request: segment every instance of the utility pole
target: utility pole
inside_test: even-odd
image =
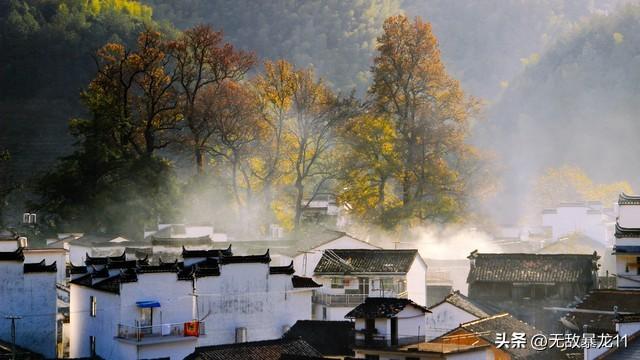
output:
[[[23,319],[21,318],[23,317],[14,315],[10,315],[5,317],[5,319],[7,319],[11,320],[11,328],[12,348],[12,360],[16,359],[16,344],[15,340],[16,336],[15,325],[15,320]]]

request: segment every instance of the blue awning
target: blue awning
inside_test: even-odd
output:
[[[151,308],[160,307],[160,303],[157,301],[137,301],[136,304],[138,307],[143,308]]]
[[[615,245],[617,246],[614,246],[614,255],[619,254],[640,255],[640,246]]]

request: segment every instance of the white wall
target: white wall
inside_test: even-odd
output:
[[[427,266],[421,259],[418,253],[410,269],[407,274],[407,286],[408,298],[420,305],[426,306],[427,302],[426,286],[427,270]]]
[[[432,313],[426,315],[427,339],[432,339],[441,335],[458,327],[460,324],[478,319],[477,317],[447,302],[443,302],[431,308]]]
[[[585,205],[581,206],[561,206],[557,207],[555,213],[542,213],[542,225],[551,227],[552,231],[552,239],[557,240],[561,237],[569,235],[578,232],[583,234],[606,245],[609,240],[609,232],[607,222],[607,216],[600,211],[596,213],[590,212],[591,208]]]
[[[56,266],[57,272],[56,281],[61,284],[65,282],[66,278],[66,263],[67,251],[61,248],[53,248],[49,249],[24,249],[25,263],[37,263],[45,259],[45,264],[49,265],[56,261]]]
[[[56,275],[52,273],[23,273],[23,261],[0,261],[0,311],[4,314],[23,316],[22,319],[16,320],[16,343],[20,346],[39,353],[48,358],[54,358],[56,354],[57,311],[56,294]],[[0,339],[10,342],[11,321],[0,315]]]
[[[621,227],[628,228],[640,228],[640,206],[636,205],[619,205],[618,210],[618,223]]]

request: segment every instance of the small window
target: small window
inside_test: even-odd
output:
[[[331,288],[337,289],[341,289],[344,288],[344,278],[338,277],[333,277],[331,283]]]
[[[97,307],[96,299],[94,296],[90,296],[90,316],[92,317],[96,317]]]
[[[91,336],[89,337],[90,351],[91,356],[93,359],[96,355],[96,340],[95,336]]]
[[[323,320],[327,320],[327,308],[325,307],[323,307],[322,316]]]

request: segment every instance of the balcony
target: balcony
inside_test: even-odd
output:
[[[399,298],[407,298],[407,292],[397,293],[394,291],[386,291],[384,292],[377,290],[368,294],[329,294],[318,291],[313,291],[312,303],[335,307],[354,307],[364,302],[367,297],[376,297]]]
[[[400,337],[393,339],[387,335],[371,335],[371,338],[356,338],[354,344],[356,348],[384,349],[388,349],[417,344],[427,341],[425,335],[419,336],[410,336]]]
[[[206,334],[204,322],[192,321],[193,322],[175,323],[171,323],[149,326],[134,326],[118,324],[117,334],[115,338],[126,342],[139,344],[144,343],[151,344],[164,342],[183,341],[187,341],[194,340],[198,337]]]

